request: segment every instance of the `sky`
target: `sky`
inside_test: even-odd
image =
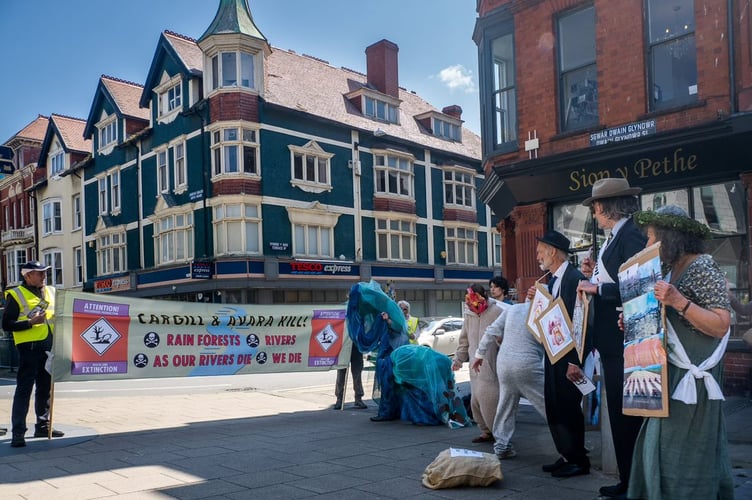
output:
[[[198,39],[214,18],[220,0],[0,0],[0,144],[4,143],[39,115],[57,114],[87,119],[99,78],[103,74],[142,84],[146,78],[161,31],[169,30]],[[455,104],[462,106],[466,127],[480,135],[477,49],[472,37],[477,15],[475,0],[248,0],[255,23],[272,46],[314,56],[328,61],[334,67],[345,67],[366,73],[365,47],[385,38],[399,45],[399,84],[419,95],[438,109]]]

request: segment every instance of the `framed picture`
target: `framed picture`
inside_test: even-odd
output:
[[[572,322],[572,334],[575,346],[581,364],[584,358],[585,342],[587,331],[588,312],[589,308],[590,298],[587,293],[578,293],[574,306]]]
[[[656,282],[662,278],[659,253],[660,243],[656,243],[635,255],[621,266],[619,272],[619,285],[623,303],[624,351],[623,414],[637,416],[668,417],[668,378],[665,330],[665,312],[655,296],[654,289]]]
[[[536,321],[542,335],[542,342],[552,365],[555,363],[575,347],[574,341],[572,335],[572,324],[562,299],[557,297],[540,316]]]
[[[539,343],[542,343],[542,332],[540,331],[536,321],[540,316],[549,306],[552,300],[552,296],[550,295],[546,286],[540,283],[535,284],[536,291],[531,303],[528,313],[527,322],[527,327],[530,332]]]

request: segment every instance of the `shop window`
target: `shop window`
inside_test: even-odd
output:
[[[738,182],[729,182],[729,183],[698,187],[693,188],[694,218],[710,226],[713,236],[746,233],[746,219],[745,215],[747,204],[742,184]]]
[[[642,210],[656,210],[662,206],[671,205],[679,206],[689,214],[690,213],[689,202],[689,192],[685,189],[682,190],[666,191],[641,195],[641,204]]]
[[[685,105],[696,101],[698,92],[697,57],[695,34],[694,0],[676,0],[669,2],[662,0],[647,0],[647,26],[649,33],[648,59],[649,69],[649,101],[651,110],[660,110]]]
[[[595,9],[591,6],[563,16],[558,21],[558,42],[560,101],[562,108],[562,130],[567,131],[598,125],[598,97],[595,36]]]

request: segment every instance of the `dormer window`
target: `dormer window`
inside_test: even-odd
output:
[[[364,116],[376,120],[396,124],[400,123],[399,109],[401,101],[394,97],[382,93],[365,86],[344,95]]]
[[[365,105],[364,108],[364,115],[371,118],[397,124],[399,123],[399,107],[382,100],[367,96],[364,96]]]
[[[460,132],[460,126],[456,124],[434,117],[432,121],[433,123],[433,133],[435,136],[454,141],[461,141]]]
[[[170,86],[165,90],[159,93],[159,115],[162,116],[168,115],[174,111],[179,110],[182,106],[182,88],[181,83],[180,79],[177,83]]]
[[[220,52],[211,58],[211,89],[244,87],[252,89],[255,88],[254,73],[254,63],[252,55],[241,51],[232,51],[230,52]]]
[[[461,142],[462,138],[461,134],[462,120],[453,116],[433,110],[415,116],[415,118],[428,132],[437,137],[451,141]]]
[[[115,143],[117,140],[117,123],[115,117],[113,116],[112,120],[106,123],[99,125],[99,148],[100,150]]]
[[[50,160],[50,176],[59,176],[63,171],[65,167],[65,157],[64,150],[61,149],[51,155]]]

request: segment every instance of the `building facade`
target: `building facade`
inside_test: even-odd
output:
[[[488,177],[480,196],[502,220],[503,272],[524,290],[540,276],[535,257],[535,241],[548,227],[564,232],[584,256],[603,239],[581,201],[590,195],[592,183],[601,178],[620,176],[643,189],[640,198],[642,209],[654,209],[666,204],[678,204],[712,229],[709,251],[727,274],[732,290],[744,301],[749,300],[749,270],[752,172],[752,61],[750,51],[750,5],[732,0],[626,0],[621,2],[566,0],[520,1],[480,0],[474,40],[478,46],[482,116],[483,164]],[[726,389],[749,392],[752,358],[739,337],[749,326],[749,318],[737,318],[726,358]]]
[[[461,107],[449,105],[439,110],[399,84],[398,46],[384,39],[366,48],[366,73],[333,66],[316,57],[272,47],[255,24],[245,0],[221,0],[216,16],[198,40],[166,30],[160,35],[144,86],[102,76],[83,133],[92,143],[92,159],[80,168],[84,217],[85,290],[134,296],[231,303],[342,303],[353,283],[374,279],[412,305],[418,315],[460,314],[466,287],[473,282],[486,283],[499,268],[500,240],[490,209],[479,200],[478,189],[484,183],[480,138],[462,126]]]

